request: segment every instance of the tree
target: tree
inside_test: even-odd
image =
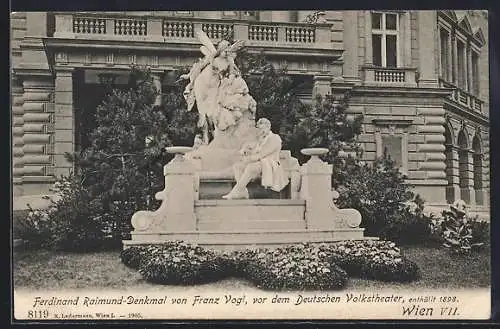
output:
[[[113,89],[98,107],[94,118],[95,126],[90,135],[91,144],[78,155],[74,157],[85,185],[94,199],[100,200],[104,214],[103,218],[109,221],[109,225],[116,238],[121,240],[121,233],[130,231],[130,219],[134,211],[142,209],[153,209],[159,205],[154,198],[155,193],[163,188],[163,165],[171,159],[164,151],[165,146],[190,144],[194,136],[195,114],[184,111],[182,93],[175,87],[164,95],[162,106],[153,106],[157,93],[149,70],[137,67],[133,67],[129,84],[127,90]]]

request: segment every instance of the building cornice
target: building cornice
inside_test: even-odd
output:
[[[377,86],[354,86],[352,89],[352,93],[357,95],[358,94],[369,96],[397,97],[398,98],[407,96],[412,97],[418,96],[440,98],[446,97],[451,95],[452,89],[442,88],[405,87]]]
[[[414,121],[410,119],[390,118],[385,118],[381,119],[377,118],[376,119],[372,119],[373,124],[377,125],[378,126],[393,126],[391,125],[398,126],[410,126],[413,122]]]
[[[35,68],[21,67],[17,67],[12,69],[13,74],[14,74],[19,77],[26,76],[49,77],[53,75],[49,69]]]
[[[149,40],[139,41],[118,39],[112,40],[79,39],[63,38],[44,38],[43,43],[46,51],[51,52],[58,50],[90,49],[99,50],[132,51],[140,51],[165,52],[165,51],[182,53],[189,52],[196,52],[201,54],[199,49],[200,45],[196,42],[166,42],[162,40],[154,41]],[[302,47],[298,48],[290,44],[284,45],[274,44],[272,47],[247,43],[246,47],[250,53],[256,53],[263,52],[268,55],[319,58],[320,57],[331,60],[339,59],[344,51],[340,49],[314,47],[306,48]]]
[[[489,118],[483,114],[478,112],[473,112],[465,107],[458,104],[446,98],[444,105],[445,109],[450,111],[458,116],[480,124],[487,126],[489,125]]]

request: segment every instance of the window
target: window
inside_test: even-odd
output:
[[[480,86],[479,81],[479,56],[476,52],[472,51],[472,59],[471,57],[472,65],[472,74],[473,90],[472,90],[475,95],[479,95]]]
[[[178,16],[193,16],[193,12],[191,11],[175,11],[175,15]]]
[[[389,155],[390,159],[394,162],[395,167],[400,168],[403,166],[402,145],[402,136],[384,135],[382,138],[382,147],[385,154]]]
[[[229,17],[237,19],[249,20],[253,20],[257,19],[258,15],[258,12],[256,11],[224,11],[222,12],[224,17]]]
[[[397,67],[399,62],[398,55],[399,42],[398,38],[399,28],[399,16],[395,13],[378,13],[376,12],[371,14],[372,24],[372,43],[373,63],[375,66],[388,67]]]
[[[462,41],[457,41],[457,56],[458,78],[457,76],[458,87],[465,89],[466,87],[466,76],[467,76],[465,56],[465,45]]]
[[[238,11],[223,11],[223,15],[225,16],[236,17],[238,16]]]
[[[257,14],[257,12],[255,11],[242,11],[241,14],[242,17],[255,17]]]
[[[451,64],[449,60],[451,56],[450,57],[449,40],[449,34],[446,30],[442,29],[440,31],[440,54],[441,72],[441,76],[444,80],[449,81],[451,77],[448,75],[449,69]]]

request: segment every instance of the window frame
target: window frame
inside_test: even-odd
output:
[[[370,19],[372,19],[374,14],[381,14],[381,22],[380,29],[373,28],[373,21],[371,27],[371,35],[380,35],[381,37],[381,67],[386,68],[399,68],[401,65],[401,54],[400,43],[401,21],[399,12],[379,11],[370,11]],[[387,67],[387,36],[391,35],[396,37],[396,67]],[[386,15],[396,15],[396,30],[388,30],[386,27]],[[373,45],[372,43],[372,62],[373,60]]]
[[[258,20],[259,18],[259,12],[257,11],[245,11],[238,10],[234,11],[222,11],[222,17],[228,19],[248,20]],[[246,12],[250,13],[254,13],[254,15],[245,15]],[[235,13],[233,14],[229,14],[229,12]]]
[[[453,69],[454,65],[453,60],[453,44],[450,48],[451,40],[452,36],[451,31],[443,26],[439,26],[439,45],[440,47],[439,51],[440,57],[439,61],[441,78],[448,82],[453,81]],[[445,42],[447,51],[445,54],[443,47],[443,41],[442,37],[445,33],[446,38]]]
[[[393,119],[382,119],[378,118],[372,120],[372,124],[374,124],[375,128],[374,138],[376,150],[376,157],[382,157],[384,152],[383,137],[384,136],[390,135],[401,138],[401,164],[398,169],[403,175],[408,175],[409,169],[409,127],[413,124],[413,120]]]
[[[480,94],[480,86],[481,88],[480,81],[480,54],[475,49],[471,49],[471,66],[472,64],[471,71],[472,87],[471,91],[473,95],[479,96]],[[475,58],[476,60],[473,59]]]
[[[457,60],[457,86],[462,89],[466,91],[468,84],[468,76],[467,63],[468,59],[467,52],[467,42],[461,38],[457,38],[456,44]],[[463,46],[462,51],[460,51],[461,46],[459,46],[460,44]],[[460,58],[460,53],[464,57]]]
[[[438,11],[438,20],[437,24],[439,33],[439,51],[440,55],[439,64],[441,68],[439,74],[441,79],[450,83],[464,91],[479,98],[481,88],[479,71],[481,66],[482,59],[481,58],[482,45],[475,34],[464,30],[457,21],[453,20],[441,11]],[[441,44],[441,31],[447,32],[449,38],[450,52],[447,69],[448,76],[442,74],[443,72],[443,50]],[[463,52],[460,56],[463,56],[463,61],[459,61],[459,45],[459,41],[464,47]],[[473,55],[477,56],[477,60],[476,64],[473,63]],[[461,83],[459,76],[463,76],[463,82]],[[477,73],[475,70],[474,65],[477,69]]]

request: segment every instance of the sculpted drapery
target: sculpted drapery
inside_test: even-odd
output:
[[[249,94],[248,88],[240,73],[234,61],[237,51],[243,47],[243,41],[238,41],[232,44],[224,40],[220,41],[216,48],[204,32],[198,29],[196,36],[202,44],[200,50],[204,56],[192,68],[188,74],[181,76],[181,78],[191,80],[183,93],[188,106],[187,110],[191,111],[195,104],[199,114],[198,127],[204,132],[198,139],[203,144],[209,144],[209,130],[213,127],[214,140],[221,135],[236,135],[240,121],[251,120],[255,119],[256,102]]]

